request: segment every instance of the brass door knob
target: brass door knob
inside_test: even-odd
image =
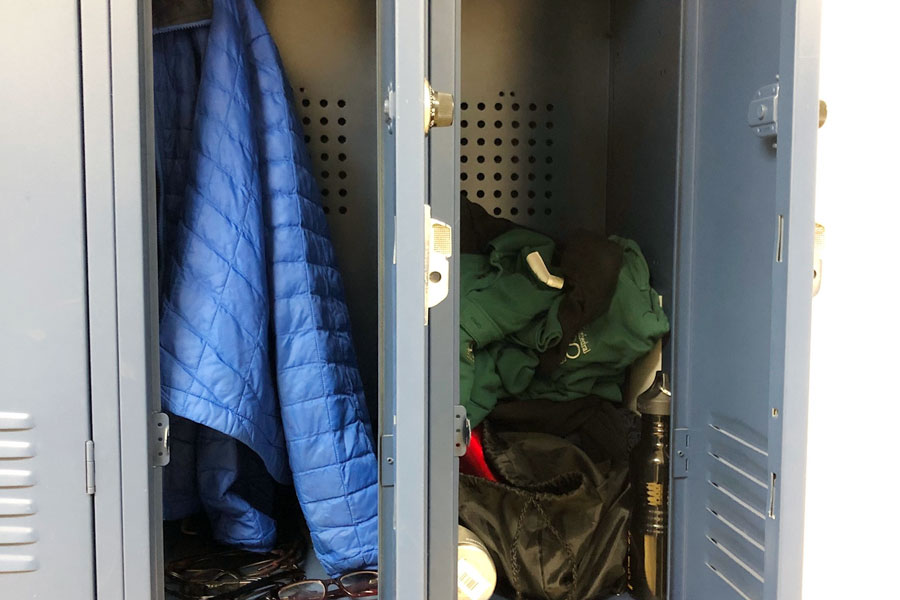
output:
[[[828,113],[827,106],[826,102],[823,100],[819,100],[818,113],[818,127],[820,128],[826,123]]]
[[[424,86],[424,130],[426,134],[434,127],[447,127],[453,124],[454,100],[452,94],[441,92],[436,92],[431,86],[429,82],[425,79]]]

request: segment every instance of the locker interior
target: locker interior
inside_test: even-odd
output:
[[[546,0],[461,0],[461,97],[457,99],[460,195],[482,204],[489,212],[561,238],[576,228],[587,228],[601,235],[620,234],[637,240],[650,263],[654,286],[664,298],[672,297],[677,183],[681,4],[640,0],[570,0],[563,4]],[[377,5],[369,0],[256,0],[278,47],[295,98],[341,267],[370,414],[377,415],[378,379],[378,167],[377,133],[383,118],[378,91]],[[167,527],[167,558],[196,551],[175,528]]]
[[[680,8],[675,2],[571,0],[564,9],[546,0],[462,0],[461,97],[457,99],[457,121],[460,133],[460,193],[495,214],[555,236],[579,228],[628,236],[637,240],[651,265],[655,286],[665,298],[672,292],[679,94]],[[382,118],[377,92],[376,3],[359,0],[308,1],[257,0],[275,41],[293,90],[345,282],[364,383],[371,408],[377,393],[377,311],[371,310],[378,289],[377,246],[378,171],[377,134]]]

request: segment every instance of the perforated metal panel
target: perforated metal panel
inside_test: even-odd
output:
[[[377,250],[377,130],[380,114],[377,98],[376,3],[363,0],[258,0],[257,4],[275,41],[292,88],[321,191],[324,210],[328,215],[333,239],[344,282],[361,371],[371,415],[376,415],[377,391],[378,312],[376,305],[378,285]]]
[[[461,103],[461,137],[460,174],[462,195],[482,204],[496,216],[519,217],[553,216],[554,189],[559,188],[554,160],[555,106],[551,103],[521,102],[514,91],[498,91],[493,99]]]
[[[579,227],[602,232],[605,220],[609,84],[609,3],[592,0],[576,0],[565,3],[564,11],[557,3],[534,0],[462,0],[461,154],[460,159],[461,194],[483,205],[490,213],[554,234],[562,235]]]
[[[360,144],[350,142],[348,134],[350,127],[347,115],[353,111],[344,98],[312,98],[304,96],[300,99],[299,108],[305,133],[304,139],[317,167],[315,175],[319,184],[325,213],[331,215],[334,210],[337,215],[347,215],[350,209],[348,205],[351,199],[359,193],[360,180],[352,176],[353,168],[363,156],[350,155]],[[333,229],[348,227],[346,218],[342,220],[332,217],[330,221]],[[301,87],[298,92],[306,95],[306,89]],[[355,195],[349,192],[355,184]]]

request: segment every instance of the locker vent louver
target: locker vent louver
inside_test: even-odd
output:
[[[554,150],[555,104],[544,101],[540,102],[521,99],[513,91],[500,93],[492,100],[465,99],[460,105],[460,163],[461,195],[484,206],[491,214],[522,222],[534,218],[544,221],[553,216],[556,171]]]
[[[36,552],[37,533],[34,528],[32,516],[37,510],[32,491],[36,481],[33,462],[35,448],[29,434],[34,426],[32,417],[26,413],[0,412],[0,574],[35,571],[38,567]]]
[[[350,157],[352,134],[353,129],[349,123],[348,101],[343,98],[314,98],[310,96],[303,96],[298,104],[304,133],[304,138],[314,166],[316,179],[320,189],[324,212],[332,218],[347,214],[350,209],[350,196],[361,187],[353,179]],[[307,93],[305,88],[299,88],[300,95]]]
[[[725,424],[711,423],[706,454],[703,459],[707,467],[706,542],[706,566],[736,594],[732,597],[747,600],[762,600],[764,580],[765,529],[768,509],[768,453],[765,439]]]

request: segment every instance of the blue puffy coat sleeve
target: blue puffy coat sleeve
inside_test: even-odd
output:
[[[275,46],[252,0],[216,0],[208,33],[193,28],[156,34],[154,41],[158,173],[161,206],[160,231],[162,258],[160,328],[163,407],[168,411],[219,432],[254,450],[276,481],[293,482],[320,561],[330,575],[377,565],[377,465],[340,273],[302,135]],[[219,539],[248,539],[247,547],[266,547],[274,538],[268,518],[233,494],[231,483],[238,466],[235,452],[222,440],[206,435],[196,437],[195,444],[224,444],[218,452],[196,450],[199,492],[207,509],[225,517],[212,519]],[[215,468],[205,469],[198,463],[206,457]]]

